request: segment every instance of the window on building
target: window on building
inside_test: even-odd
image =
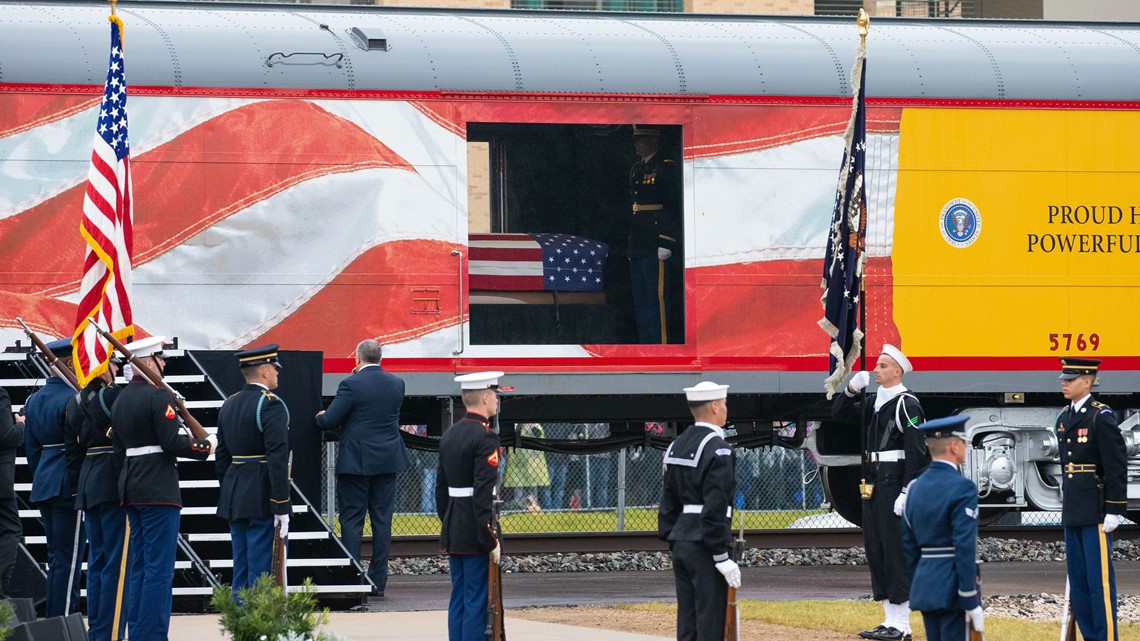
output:
[[[614,11],[676,12],[683,12],[683,0],[511,0],[511,7],[517,9],[589,10]]]

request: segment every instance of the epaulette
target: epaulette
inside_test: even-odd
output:
[[[1103,403],[1095,400],[1089,402],[1091,406],[1097,409],[1111,409],[1110,407]]]

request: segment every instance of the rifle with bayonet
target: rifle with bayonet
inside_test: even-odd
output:
[[[53,369],[76,391],[80,391],[80,386],[77,378],[71,369],[65,366],[46,345],[24,322],[19,316],[16,319],[37,349],[46,360],[51,368]]]
[[[192,437],[199,440],[207,440],[208,434],[204,427],[190,413],[185,404],[183,397],[166,383],[163,378],[129,350],[116,338],[110,333],[104,330],[95,323],[93,319],[88,319],[99,335],[112,344],[115,349],[127,359],[135,370],[141,373],[156,387],[162,387],[172,395],[179,415],[190,432]]]
[[[737,604],[737,588],[729,585],[727,589],[727,596],[724,631],[724,641],[740,641],[740,634],[739,611]],[[737,511],[740,515],[740,525],[737,538],[733,540],[732,559],[738,563],[742,560],[744,545],[744,530],[745,520],[743,511]]]
[[[502,596],[501,567],[500,563],[489,554],[488,567],[487,620],[485,630],[486,641],[506,641],[504,622],[504,616]],[[500,514],[502,503],[502,490],[501,485],[502,475],[498,473],[492,506],[491,527],[500,549],[500,557],[502,546],[502,534],[500,522]],[[498,423],[497,415],[494,419],[496,428],[498,434]]]
[[[1067,577],[1066,582],[1064,600],[1062,611],[1062,618],[1060,636],[1060,641],[1076,641],[1076,620],[1071,601],[1070,588],[1070,583]]]
[[[271,568],[271,575],[278,586],[285,588],[287,584],[287,557],[286,553],[287,533],[282,535],[280,526],[275,524],[272,547]],[[291,471],[293,459],[293,451],[289,452],[287,467],[289,483],[289,487],[292,488]]]

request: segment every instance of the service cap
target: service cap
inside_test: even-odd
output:
[[[719,384],[709,381],[703,381],[694,386],[684,388],[687,400],[693,402],[711,401],[726,398],[729,385],[725,384]]]
[[[661,133],[660,129],[654,126],[638,125],[634,124],[633,127],[633,134],[635,137],[640,136],[647,136],[660,137]]]
[[[889,344],[884,344],[882,348],[882,353],[891,357],[902,369],[904,374],[909,373],[914,370],[909,360],[899,348]]]
[[[965,428],[970,416],[959,414],[953,416],[935,419],[920,424],[916,427],[928,438],[941,438],[956,437],[965,440]]]
[[[278,354],[279,344],[268,344],[268,345],[237,352],[234,355],[238,360],[240,368],[252,367],[264,364],[273,364],[277,369],[281,369],[282,367],[278,360]]]
[[[133,341],[125,346],[130,353],[139,358],[143,358],[153,355],[162,356],[163,346],[165,340],[165,336],[153,336]]]
[[[1084,375],[1096,376],[1101,361],[1096,359],[1061,357],[1062,370],[1059,379],[1062,380],[1072,380]]]
[[[460,384],[461,390],[498,389],[498,379],[506,374],[501,371],[486,371],[466,374],[454,377],[454,381]]]
[[[60,339],[46,343],[46,346],[52,354],[59,358],[69,358],[73,356],[73,353],[71,340],[67,339]]]

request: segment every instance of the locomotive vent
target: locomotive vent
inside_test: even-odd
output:
[[[371,26],[367,30],[357,27],[353,27],[349,33],[357,45],[366,51],[387,51],[389,47],[383,31]]]

